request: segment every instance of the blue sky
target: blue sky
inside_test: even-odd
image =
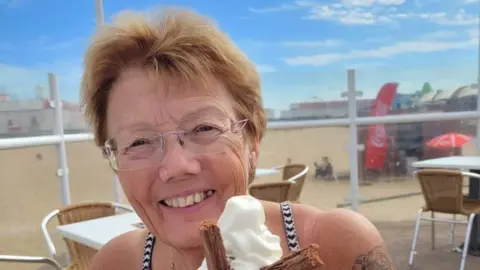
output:
[[[247,0],[178,0],[174,1],[148,0],[104,0],[105,19],[107,23],[115,13],[125,9],[144,10],[162,5],[173,5],[190,7],[213,18],[256,63],[262,76],[262,89],[266,107],[277,109],[287,108],[289,103],[306,100],[316,97],[327,100],[338,99],[346,87],[346,69],[354,67],[357,71],[357,89],[363,91],[365,97],[374,97],[383,83],[394,81],[400,84],[399,92],[409,93],[419,89],[426,80],[436,89],[449,89],[476,82],[479,72],[479,40],[478,36],[480,4],[478,0],[322,0],[315,1]],[[61,0],[0,0],[0,91],[12,93],[21,98],[33,97],[35,85],[47,86],[47,72],[55,72],[59,77],[59,86],[62,98],[73,101],[78,100],[79,82],[82,70],[82,57],[89,38],[96,29],[94,0],[71,1]]]

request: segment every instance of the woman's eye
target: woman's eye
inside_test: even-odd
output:
[[[150,140],[144,139],[138,139],[136,140],[130,144],[128,148],[131,148],[144,145],[149,143]]]
[[[207,132],[217,130],[219,129],[215,127],[210,125],[201,125],[194,129],[194,132]]]

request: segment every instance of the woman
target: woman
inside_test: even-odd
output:
[[[208,20],[191,11],[170,9],[149,17],[133,12],[123,13],[97,33],[85,56],[85,68],[82,83],[82,99],[87,117],[93,126],[97,145],[102,147],[121,183],[127,198],[147,228],[124,234],[114,239],[101,249],[94,259],[92,268],[105,270],[138,269],[168,270],[197,269],[202,262],[203,256],[197,225],[203,220],[218,220],[228,199],[233,196],[246,194],[248,184],[252,182],[259,155],[259,145],[267,127],[260,92],[260,79],[254,65],[234,44],[229,38]],[[320,244],[322,258],[330,269],[392,269],[383,241],[375,227],[363,217],[351,211],[337,210],[324,212],[304,205],[292,205],[281,213],[279,204],[262,201],[269,230],[281,238],[283,253],[314,243]],[[292,210],[295,223],[292,233],[296,235],[288,245],[283,219]]]

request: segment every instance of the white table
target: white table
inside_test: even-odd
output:
[[[413,162],[412,166],[416,168],[436,168],[457,169],[476,170],[480,170],[480,156],[448,156],[450,157],[445,157],[425,160],[421,161]]]
[[[113,216],[95,219],[66,225],[58,226],[57,231],[59,234],[66,238],[85,245],[98,250],[99,249],[112,239],[124,233],[137,229],[133,224],[141,222],[140,218],[134,213],[128,213],[126,214],[121,214]]]
[[[281,170],[273,169],[267,169],[257,168],[256,171],[256,177],[258,177],[272,175],[278,174]]]
[[[475,173],[480,174],[480,156],[450,156],[440,158],[425,160],[412,163],[412,166],[416,168],[435,168],[454,169],[469,170]],[[477,216],[475,219],[471,235],[469,249],[475,254],[480,253],[480,218]],[[476,178],[469,178],[469,193],[468,195],[469,199],[473,199],[480,200],[480,180]]]

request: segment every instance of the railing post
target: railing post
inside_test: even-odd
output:
[[[356,93],[355,78],[355,70],[350,68],[347,72],[347,88],[348,106],[349,128],[350,133],[349,136],[349,148],[350,170],[350,180],[351,190],[349,198],[351,202],[352,208],[353,210],[358,211],[359,209],[359,194],[358,171],[358,152],[357,125],[356,120],[357,116],[356,99],[357,91]]]
[[[478,41],[478,50],[477,73],[478,71],[477,78],[477,86],[476,84],[477,90],[477,112],[480,112],[480,34],[478,35],[477,43]],[[476,154],[480,156],[480,118],[477,119],[476,139]],[[480,23],[478,26],[478,30],[479,32],[480,33]]]
[[[61,141],[56,145],[58,158],[58,163],[59,167],[57,170],[57,175],[60,179],[61,188],[62,202],[65,206],[71,203],[70,196],[70,192],[68,175],[69,173],[67,164],[66,147],[64,133],[62,111],[62,103],[59,96],[58,89],[58,84],[57,79],[55,75],[49,72],[48,76],[50,92],[50,104],[54,111],[54,118],[55,122],[54,129],[54,134],[61,137]]]
[[[95,4],[96,18],[97,29],[100,29],[104,22],[104,17],[103,4],[103,0],[95,0]]]

